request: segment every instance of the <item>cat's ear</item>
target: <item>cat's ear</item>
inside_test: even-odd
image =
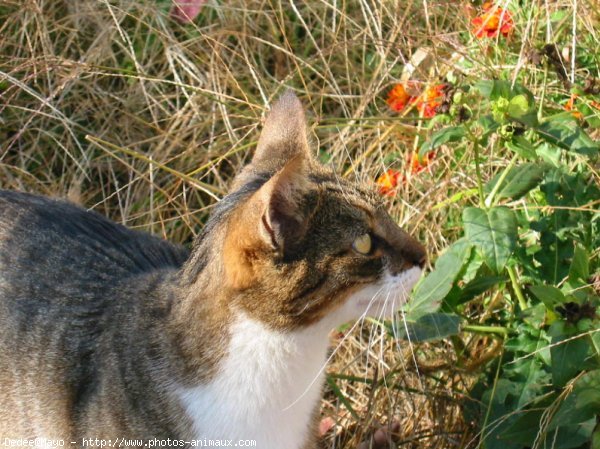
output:
[[[259,233],[264,243],[272,249],[283,254],[290,243],[298,240],[304,233],[306,229],[306,220],[303,200],[308,188],[308,182],[306,160],[300,156],[296,156],[291,160],[265,184],[257,191],[257,200],[262,211],[259,225]]]
[[[264,167],[279,170],[289,161],[299,157],[310,158],[307,133],[307,126],[304,109],[299,99],[291,90],[287,90],[272,107],[260,136],[256,150],[251,164],[256,168]]]
[[[291,245],[301,239],[307,228],[307,210],[304,199],[309,189],[306,161],[303,157],[296,157],[291,160],[252,195],[242,208],[237,211],[230,223],[223,250],[227,278],[229,285],[236,289],[245,289],[254,284],[260,276],[260,264],[274,256],[283,256]]]
[[[231,190],[235,190],[246,182],[252,174],[266,174],[270,176],[283,169],[288,162],[296,158],[311,159],[308,139],[307,126],[304,109],[299,99],[291,90],[287,90],[273,105],[267,117],[263,128],[252,160],[235,180]]]

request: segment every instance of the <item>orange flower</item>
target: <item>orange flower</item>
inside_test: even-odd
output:
[[[404,84],[396,84],[390,91],[386,101],[388,105],[393,111],[398,112],[402,111],[408,104],[414,101],[414,97],[411,96],[406,90]]]
[[[446,85],[442,84],[427,87],[423,93],[417,98],[417,107],[422,117],[429,118],[435,116],[437,110],[443,103]]]
[[[389,169],[381,175],[380,175],[376,182],[379,187],[379,193],[386,196],[393,197],[396,195],[398,184],[407,182],[407,176],[393,169]],[[418,152],[413,152],[408,155],[407,161],[408,165],[407,171],[408,176],[415,175],[425,170],[430,164],[435,157],[434,152],[429,152],[423,159],[419,158]]]
[[[499,33],[506,37],[510,34],[514,27],[514,23],[511,15],[509,11],[496,6],[493,3],[489,2],[483,5],[483,14],[474,18],[471,22],[473,26],[473,32],[477,38],[482,38],[486,37],[491,38],[498,36]]]
[[[583,114],[575,108],[575,100],[577,97],[577,95],[573,93],[565,105],[564,108],[566,111],[570,111],[573,116],[577,119],[580,120],[583,118]]]
[[[396,188],[398,184],[403,178],[402,174],[394,169],[389,169],[384,173],[377,179],[376,183],[379,187],[379,193],[383,195],[392,197],[396,195]]]
[[[409,170],[411,174],[418,174],[424,170],[428,167],[435,156],[433,152],[429,152],[425,157],[421,159],[418,154],[418,152],[414,152],[409,155],[408,161],[410,166]]]

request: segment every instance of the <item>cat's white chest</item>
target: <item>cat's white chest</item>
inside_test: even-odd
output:
[[[255,440],[257,449],[300,449],[305,445],[311,431],[312,416],[320,398],[327,347],[327,334],[322,330],[310,329],[284,334],[268,329],[262,324],[241,315],[232,326],[232,337],[225,356],[220,363],[219,372],[210,383],[180,390],[179,395],[184,407],[194,424],[196,439],[236,440]]]

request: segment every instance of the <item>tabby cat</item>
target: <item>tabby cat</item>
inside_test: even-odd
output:
[[[125,447],[156,446],[193,446],[211,439],[234,444],[239,440],[254,440],[258,449],[303,449],[316,447],[313,436],[327,355],[328,333],[333,327],[365,315],[388,316],[403,302],[420,275],[425,257],[424,248],[393,222],[375,193],[339,177],[313,159],[309,147],[303,108],[294,93],[286,92],[273,107],[265,124],[253,159],[235,179],[230,194],[219,202],[191,251],[114,223],[97,214],[61,201],[16,192],[0,191],[0,443],[36,438],[51,441],[62,439],[68,447],[90,447],[91,443]]]

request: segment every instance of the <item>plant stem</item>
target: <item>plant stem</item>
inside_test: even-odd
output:
[[[483,182],[480,167],[479,141],[477,138],[474,138],[473,141],[474,146],[475,162],[476,173],[478,186],[479,197],[480,207],[485,209],[485,198],[483,188]]]
[[[461,330],[479,333],[492,333],[499,334],[504,336],[508,334],[509,330],[507,328],[498,326],[473,325],[464,325]]]
[[[515,153],[512,158],[498,179],[492,190],[485,200],[485,206],[490,207],[493,203],[494,198],[508,174],[515,164],[518,157]]]
[[[506,268],[510,278],[512,286],[518,301],[519,307],[523,310],[527,309],[527,302],[524,296],[520,286],[515,268],[512,266],[507,266]]]
[[[541,120],[543,108],[546,92],[547,81],[548,71],[548,64],[545,64],[543,83],[542,85],[543,87],[539,104],[538,112],[537,116],[538,120]]]

